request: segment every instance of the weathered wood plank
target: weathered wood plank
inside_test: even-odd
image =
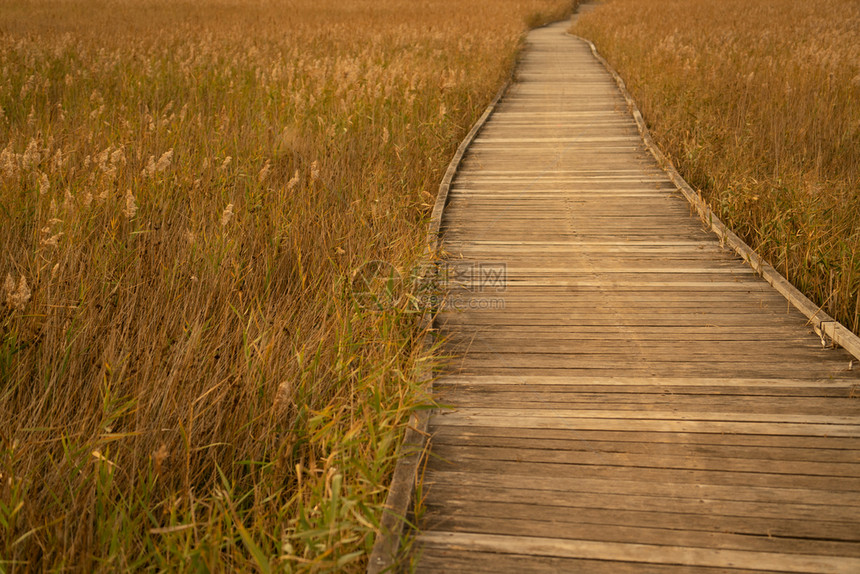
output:
[[[821,556],[703,548],[604,542],[584,540],[570,540],[542,537],[516,536],[446,532],[424,532],[420,537],[421,542],[428,546],[458,547],[490,552],[530,554],[542,556],[607,560],[659,564],[665,563],[698,566],[728,568],[743,566],[766,570],[831,574],[856,574],[860,569],[860,558]]]
[[[586,572],[590,574],[708,574],[714,572],[725,574],[760,574],[768,572],[763,570],[733,569],[716,569],[665,564],[653,565],[613,561],[570,559],[539,556],[528,556],[469,550],[454,550],[435,547],[423,549],[421,560],[416,569],[416,573],[461,572],[468,574],[497,574],[501,572],[514,572],[524,574],[556,574],[560,572]]]
[[[685,444],[694,448],[698,446],[761,446],[778,450],[790,448],[828,449],[849,451],[845,455],[854,457],[853,452],[860,449],[860,439],[855,437],[770,435],[719,433],[623,430],[596,430],[580,429],[576,430],[527,428],[512,425],[503,427],[463,425],[444,425],[433,428],[433,436],[463,435],[467,444],[473,437],[520,437],[535,442],[541,442],[549,440],[584,441],[610,441],[637,444],[643,443],[664,445]],[[535,485],[535,488],[544,488],[544,485]]]
[[[694,376],[704,370],[721,366],[700,362],[686,366],[680,362],[667,362],[638,365],[635,360],[624,360],[616,369],[605,365],[583,365],[551,368],[513,365],[489,365],[503,375],[535,374],[551,376],[585,376],[589,375],[600,376],[610,376],[622,369],[634,376],[670,376],[675,375]],[[449,360],[451,371],[466,376],[485,372],[488,365],[463,359],[456,358]],[[787,376],[791,374],[788,370],[778,373],[764,367],[743,366],[735,369],[726,368],[725,372],[727,376],[762,376],[780,374]],[[832,375],[837,376],[842,373],[834,370],[830,373],[827,369],[819,369],[814,375]],[[855,396],[858,390],[854,389],[850,392]],[[762,396],[767,396],[767,393],[758,393]]]
[[[499,393],[476,390],[458,390],[446,389],[443,393],[448,404],[478,404],[486,408],[521,409],[526,412],[534,410],[555,410],[561,408],[582,410],[608,408],[629,411],[672,409],[689,413],[702,412],[766,413],[770,414],[823,415],[840,415],[853,418],[856,413],[855,400],[847,396],[841,400],[830,397],[790,397],[770,396],[766,405],[756,404],[764,401],[751,401],[751,395],[720,396],[697,394],[676,395],[668,393],[636,395],[617,393],[568,393],[540,391],[528,392],[523,391]]]
[[[627,510],[614,508],[577,507],[563,508],[548,506],[536,501],[529,512],[529,504],[485,501],[462,502],[453,500],[444,506],[431,506],[427,511],[427,522],[439,530],[479,531],[491,534],[550,537],[558,539],[570,538],[599,541],[674,545],[701,548],[725,548],[725,538],[720,536],[706,537],[711,533],[727,533],[753,538],[770,538],[794,542],[790,544],[764,546],[767,550],[794,553],[800,547],[826,554],[829,550],[856,557],[857,532],[850,522],[793,519],[789,517],[727,516],[708,513],[704,507],[697,513],[691,508],[684,512]],[[635,536],[625,540],[617,534],[612,534],[612,527],[630,527],[639,529]],[[742,550],[759,550],[763,546],[751,540],[746,545],[735,541],[734,548]],[[832,544],[803,544],[804,539],[825,539]]]
[[[852,477],[831,477],[796,475],[762,472],[729,472],[604,465],[588,465],[480,460],[470,460],[468,464],[460,464],[430,456],[428,463],[428,480],[432,480],[432,473],[436,471],[450,472],[456,470],[472,473],[530,475],[533,482],[552,481],[573,476],[584,478],[643,482],[647,483],[664,482],[671,483],[680,482],[727,486],[731,485],[782,488],[796,488],[822,490],[837,492],[860,492],[857,479]]]
[[[499,374],[489,375],[479,375],[461,376],[449,375],[439,378],[436,384],[477,384],[490,383],[494,385],[528,385],[535,384],[568,386],[587,385],[628,386],[651,386],[655,388],[671,388],[676,386],[689,387],[703,386],[744,387],[769,386],[778,387],[807,387],[812,385],[818,388],[853,388],[857,381],[826,378],[803,379],[798,377],[787,378],[771,377],[762,378],[742,377],[717,377],[705,375],[694,377],[639,377],[619,374],[611,377],[601,376],[551,376],[529,375],[507,376]]]
[[[548,428],[594,430],[635,430],[669,432],[699,432],[780,435],[860,437],[860,424],[855,417],[837,417],[776,415],[732,413],[694,413],[652,412],[642,413],[634,417],[627,411],[599,411],[595,410],[565,411],[526,411],[514,409],[497,409],[472,407],[440,412],[431,419],[435,425],[449,425],[514,426],[525,428]]]
[[[485,489],[518,489],[525,494],[549,492],[562,499],[567,493],[591,494],[592,502],[599,501],[603,494],[657,496],[697,500],[745,501],[777,504],[783,502],[829,507],[834,505],[853,508],[860,506],[860,492],[832,492],[820,489],[785,488],[735,485],[729,486],[664,482],[657,483],[572,477],[562,477],[552,481],[541,481],[524,490],[521,485],[533,479],[533,475],[448,472],[437,470],[428,485],[448,485],[454,487]]]
[[[795,475],[855,477],[860,476],[860,462],[828,462],[763,458],[713,457],[702,453],[688,454],[679,454],[591,451],[568,449],[544,449],[496,446],[458,445],[434,443],[434,455],[444,460],[467,463],[471,460],[505,461],[585,465],[624,466],[645,468],[686,469],[727,472],[759,472],[765,463],[768,473]]]

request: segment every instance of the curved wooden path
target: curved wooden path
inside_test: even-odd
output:
[[[414,556],[419,572],[807,572],[860,573],[860,366],[850,369],[851,354],[824,347],[803,316],[691,215],[691,207],[646,149],[618,87],[584,42],[565,34],[567,22],[532,31],[515,83],[472,145],[451,188],[443,222],[443,244],[449,259],[449,308],[436,319],[457,358],[450,373],[434,384],[445,407],[430,417],[430,452],[423,483],[423,512]]]

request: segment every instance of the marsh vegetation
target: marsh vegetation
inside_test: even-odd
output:
[[[406,296],[400,306],[374,310],[356,302],[349,279],[368,261],[384,261],[404,270],[421,258],[426,225],[439,180],[455,147],[507,76],[526,26],[561,17],[570,3],[553,0],[349,0],[168,1],[164,0],[18,1],[0,9],[0,396],[0,571],[201,571],[360,570],[373,539],[398,442],[409,413],[424,401],[416,374],[432,355],[421,347],[417,309]]]

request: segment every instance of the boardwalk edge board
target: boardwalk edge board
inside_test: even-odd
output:
[[[374,574],[393,571],[397,563],[416,489],[419,483],[420,465],[428,445],[428,427],[430,409],[421,409],[412,414],[397,456],[398,458],[380,521],[380,525],[368,563],[367,574]],[[441,225],[444,210],[448,203],[450,188],[466,152],[492,114],[513,81],[515,66],[513,66],[507,80],[459,145],[442,179],[431,215],[426,239],[427,257],[431,263],[438,259]],[[432,326],[434,320],[429,310],[422,315],[422,328],[426,333]],[[421,374],[421,380],[428,388],[432,386],[433,374],[429,370]]]
[[[573,34],[568,34],[586,43],[597,60],[601,63],[614,79],[627,104],[647,148],[672,181],[698,213],[700,218],[720,238],[720,242],[729,246],[762,277],[782,295],[798,310],[805,315],[825,346],[828,340],[842,347],[856,358],[860,360],[860,338],[854,333],[825,312],[795,287],[767,261],[757,253],[744,241],[723,224],[702,198],[681,176],[672,163],[659,149],[651,136],[643,117],[635,101],[627,89],[625,82],[609,63],[598,51],[595,45],[589,40]]]

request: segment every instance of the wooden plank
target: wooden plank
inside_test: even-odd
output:
[[[491,383],[495,385],[529,385],[533,384],[570,386],[575,387],[579,385],[632,386],[652,385],[656,387],[670,388],[678,386],[684,387],[711,386],[738,387],[772,386],[777,387],[807,387],[811,385],[824,388],[840,388],[851,389],[859,381],[824,378],[815,378],[811,379],[767,377],[768,378],[699,376],[695,377],[649,377],[623,376],[604,377],[598,376],[547,376],[529,375],[507,376],[499,374],[465,376],[448,375],[437,378],[437,385],[452,384],[478,384]]]
[[[734,366],[728,363],[714,363],[700,362],[686,365],[682,362],[642,363],[642,361],[626,360],[617,365],[607,361],[588,364],[565,364],[548,367],[542,365],[479,361],[473,361],[467,357],[453,357],[448,360],[448,367],[451,372],[465,376],[486,373],[488,368],[502,375],[517,375],[526,374],[556,376],[582,376],[586,375],[603,376],[610,376],[622,370],[636,376],[695,376],[705,370],[722,368],[725,375],[734,377],[751,376],[780,376],[787,377],[797,374],[799,370],[785,367],[775,369],[772,364],[762,365],[746,364]],[[845,373],[844,369],[837,367],[814,368],[806,365],[800,371],[805,376],[813,377],[830,375],[837,377]]]
[[[796,398],[817,398],[838,399],[833,402],[834,406],[845,404],[846,400],[851,402],[850,408],[855,408],[856,396],[860,389],[856,384],[827,387],[809,386],[766,386],[744,387],[722,386],[683,386],[665,387],[657,385],[637,385],[619,386],[595,384],[574,386],[530,384],[528,389],[519,389],[517,385],[495,385],[491,383],[468,384],[470,383],[452,384],[436,383],[436,392],[444,395],[444,401],[440,398],[441,403],[449,405],[462,404],[458,399],[458,393],[495,393],[499,400],[522,394],[524,404],[530,401],[530,392],[542,393],[545,401],[551,404],[563,400],[574,393],[583,397],[580,402],[588,402],[592,397],[603,396],[613,396],[607,402],[619,402],[630,396],[641,397],[644,403],[652,396],[681,398],[692,397],[703,399],[722,399],[729,398],[742,400],[755,405],[761,403],[764,396],[769,399]],[[476,396],[472,400],[483,401],[483,396]],[[569,397],[572,402],[576,402],[573,397]]]
[[[792,366],[797,370],[805,369],[818,376],[838,376],[852,372],[850,360],[844,361],[825,350],[814,350],[792,354],[788,352],[780,352],[753,354],[740,354],[733,357],[715,356],[707,354],[685,353],[681,356],[676,352],[648,348],[647,344],[632,339],[625,341],[625,348],[616,350],[583,350],[579,352],[570,349],[554,350],[550,352],[538,352],[516,348],[513,342],[509,346],[499,345],[491,349],[478,345],[472,346],[465,344],[447,346],[452,367],[457,362],[462,365],[482,365],[501,369],[520,368],[551,369],[587,369],[604,368],[615,365],[617,370],[635,369],[637,363],[642,367],[675,367],[683,369],[685,364],[691,368],[723,370],[726,375],[742,375],[741,369],[747,368],[764,372],[770,367],[772,375],[790,376]],[[680,370],[677,375],[690,375],[686,370]],[[638,376],[643,373],[630,373]]]
[[[590,411],[576,411],[580,416],[550,416],[545,413],[525,413],[512,409],[461,409],[455,411],[438,413],[432,419],[435,426],[447,425],[514,426],[522,428],[588,430],[617,430],[698,433],[731,433],[776,435],[860,437],[860,426],[855,419],[853,424],[757,421],[691,420],[680,420],[673,418],[647,418],[632,419],[627,412],[615,411],[615,417],[589,416]]]
[[[682,325],[678,324],[654,325],[645,324],[639,325],[602,325],[603,329],[595,330],[594,325],[560,324],[547,323],[538,325],[529,324],[525,325],[521,324],[516,325],[521,337],[527,337],[536,334],[551,334],[562,339],[580,339],[585,336],[596,337],[603,339],[619,339],[627,341],[650,337],[669,340],[675,337],[681,340],[738,340],[754,340],[757,333],[761,335],[761,340],[766,343],[773,338],[782,340],[805,333],[811,337],[812,329],[791,329],[789,325],[770,325],[756,329],[747,325]],[[441,331],[447,333],[459,333],[462,337],[494,330],[501,336],[513,332],[495,329],[493,325],[468,324],[452,322],[452,326],[456,325],[456,332],[445,328],[444,324],[438,325]]]
[[[626,305],[634,298],[641,299],[640,303],[650,303],[650,308],[660,312],[675,311],[685,313],[694,313],[701,309],[714,313],[733,302],[750,312],[761,312],[765,314],[792,315],[793,311],[787,313],[783,306],[784,302],[773,301],[756,293],[739,293],[734,296],[724,295],[706,297],[698,301],[692,296],[679,295],[672,297],[662,298],[657,294],[650,292],[642,292],[638,295],[608,296],[593,295],[587,292],[570,300],[565,300],[562,294],[541,293],[537,291],[526,293],[516,290],[497,292],[491,287],[487,289],[470,285],[464,280],[465,285],[459,288],[452,286],[447,293],[439,293],[445,296],[444,301],[460,301],[479,300],[489,294],[503,296],[505,304],[504,310],[527,312],[532,309],[537,313],[544,313],[549,309],[557,308],[572,312],[581,312],[596,308],[605,310],[616,309],[622,312],[630,308]],[[797,338],[813,340],[817,338],[800,331]]]
[[[765,538],[791,539],[792,543],[781,546],[778,551],[794,553],[799,547],[809,551],[838,550],[843,555],[860,556],[856,550],[858,535],[852,521],[841,521],[773,516],[736,516],[708,512],[713,505],[700,504],[698,513],[694,504],[682,508],[678,506],[652,510],[638,510],[603,506],[595,499],[590,505],[562,507],[544,504],[546,500],[560,500],[548,494],[537,494],[531,504],[521,502],[449,499],[440,504],[428,505],[426,520],[436,528],[446,530],[479,530],[491,534],[510,534],[582,539],[642,543],[670,544],[697,547],[710,547],[701,537],[702,533],[716,532]],[[610,527],[639,527],[638,538],[623,541]],[[438,491],[438,500],[447,495],[456,496],[457,489],[446,489],[432,484]],[[804,545],[802,539],[828,540],[837,543],[829,546],[815,543]],[[752,503],[735,503],[736,507],[762,507]],[[737,544],[742,549],[755,549],[755,544]],[[718,537],[710,543],[725,542]],[[664,532],[654,533],[652,529],[659,529]],[[505,520],[504,525],[492,525]],[[459,492],[472,492],[467,489]]]
[[[701,355],[711,356],[728,353],[736,357],[746,354],[763,355],[749,348],[749,343],[732,339],[721,341],[713,341],[708,345],[708,349],[702,349],[701,343],[660,338],[652,340],[643,339],[629,333],[625,340],[628,345],[633,344],[639,349],[646,349],[657,354],[668,352],[682,352],[691,356]],[[592,336],[584,335],[578,338],[568,337],[563,349],[558,349],[558,340],[550,334],[543,335],[535,333],[528,344],[524,343],[518,349],[523,352],[556,352],[561,351],[579,354],[584,353],[628,353],[629,349],[619,348],[618,342],[610,339],[595,340]],[[516,334],[498,329],[467,333],[455,332],[448,337],[449,348],[467,346],[476,351],[480,350],[505,349],[507,345],[515,345],[517,341]],[[807,353],[817,358],[844,355],[834,349],[822,348],[819,339],[812,337],[785,339],[770,337],[771,346],[766,355],[773,356],[794,351]],[[601,334],[599,329],[595,335]]]
[[[644,345],[637,345],[635,340],[628,340],[626,348],[613,352],[588,351],[578,352],[569,348],[553,349],[543,352],[518,349],[515,344],[497,346],[491,350],[463,346],[459,348],[452,346],[448,348],[453,357],[462,354],[466,362],[503,367],[568,368],[606,367],[609,360],[614,360],[618,369],[623,369],[638,361],[647,361],[652,366],[689,364],[701,368],[705,365],[714,369],[724,368],[727,375],[734,368],[746,367],[757,368],[773,367],[773,375],[790,373],[792,365],[796,369],[802,368],[819,369],[818,374],[837,374],[853,372],[851,359],[843,361],[838,352],[819,349],[804,352],[799,348],[796,353],[762,353],[758,355],[727,357],[717,355],[689,353],[683,356],[667,351],[661,353],[650,349],[646,355]],[[515,320],[501,325],[516,325]]]
[[[449,342],[446,348],[451,361],[459,360],[464,366],[473,364],[551,368],[597,368],[615,364],[619,369],[633,367],[639,362],[646,362],[640,366],[665,367],[688,364],[692,367],[735,369],[748,366],[762,368],[772,365],[776,367],[773,374],[786,372],[784,368],[786,363],[793,363],[795,368],[820,369],[819,373],[830,373],[848,372],[848,361],[827,357],[822,349],[803,351],[799,347],[796,353],[775,349],[767,353],[739,352],[732,355],[734,359],[717,360],[712,354],[650,347],[647,343],[634,340],[624,341],[625,348],[615,349],[595,349],[534,351],[530,349],[517,349],[514,341],[508,345],[454,344]],[[719,346],[715,345],[714,352],[721,352]],[[550,347],[553,341],[546,341],[545,346]]]
[[[660,482],[675,483],[680,482],[727,486],[746,486],[827,490],[838,492],[860,492],[860,485],[855,477],[844,477],[793,475],[763,472],[730,472],[605,465],[588,465],[481,460],[473,460],[461,464],[431,456],[428,460],[428,474],[437,471],[478,473],[504,475],[530,475],[533,481],[554,481],[564,477],[573,477],[627,481],[636,481],[648,483]]]
[[[582,452],[593,455],[606,453],[645,456],[666,456],[674,458],[689,458],[715,461],[724,458],[730,459],[753,460],[760,464],[769,461],[834,462],[838,464],[851,463],[860,464],[860,444],[853,452],[842,449],[786,447],[774,447],[768,444],[753,445],[711,444],[692,444],[685,442],[670,442],[658,443],[603,440],[575,440],[544,439],[538,444],[532,439],[519,436],[509,437],[489,436],[461,433],[435,434],[433,435],[434,445],[473,449],[483,447],[514,449],[525,451],[548,451],[570,457]]]
[[[805,572],[827,574],[856,574],[860,569],[860,559],[852,557],[839,557],[772,553],[764,552],[637,544],[554,539],[543,537],[509,536],[446,532],[425,532],[419,538],[420,543],[429,546],[459,547],[489,552],[530,554],[556,557],[594,559],[661,564],[665,563],[692,566],[731,568],[743,565],[750,567],[788,572]]]
[[[525,306],[494,308],[490,309],[496,315],[492,320],[500,319],[512,321],[535,320],[535,322],[560,316],[566,318],[574,319],[587,316],[589,321],[605,319],[609,317],[614,318],[620,315],[630,319],[653,318],[680,320],[696,320],[706,323],[710,321],[735,321],[740,318],[744,318],[754,311],[774,322],[789,322],[794,325],[798,324],[797,317],[781,311],[754,305],[745,305],[729,309],[722,306],[710,306],[704,305],[678,309],[668,308],[653,308],[632,310],[619,303],[613,305],[611,301],[606,301],[599,304],[592,305],[590,309],[584,306],[566,306],[560,303],[553,314],[553,309],[544,306],[529,309]],[[443,301],[452,302],[482,301],[489,296],[499,298],[504,301],[505,291],[498,291],[491,288],[470,296],[449,297]],[[455,307],[450,311],[445,310],[440,318],[447,320],[459,316],[485,312],[480,307],[459,309]],[[463,283],[473,283],[474,279],[466,279]],[[473,319],[467,316],[467,320]]]
[[[688,566],[662,564],[656,565],[613,561],[570,559],[529,555],[503,554],[470,550],[454,550],[437,547],[427,547],[420,550],[420,562],[417,566],[416,573],[459,572],[470,574],[497,574],[501,572],[515,572],[523,574],[556,574],[560,572],[587,572],[591,574],[689,574],[694,571]],[[760,574],[768,571],[742,569],[713,569],[696,567],[695,572],[705,574],[716,572],[724,574]]]
[[[526,494],[548,492],[563,498],[566,493],[577,493],[590,495],[593,500],[599,501],[604,494],[672,497],[679,499],[759,502],[776,504],[782,502],[828,507],[832,506],[856,508],[860,505],[860,492],[835,492],[819,489],[785,488],[735,485],[729,486],[674,482],[649,483],[645,482],[583,478],[570,476],[551,481],[534,481],[533,474],[495,474],[443,471],[436,468],[428,478],[427,485],[436,488],[440,485],[480,489],[518,489]],[[523,489],[522,484],[531,482],[530,489]],[[859,553],[860,548],[854,548]]]
[[[542,442],[547,440],[586,441],[609,441],[631,444],[645,443],[662,445],[685,444],[692,446],[761,446],[778,450],[790,448],[828,449],[849,451],[845,456],[853,456],[852,452],[860,449],[860,439],[853,437],[773,435],[691,432],[624,430],[599,430],[533,429],[520,426],[501,427],[465,425],[444,425],[433,428],[433,437],[452,435],[462,435],[468,440],[475,436],[496,437],[519,437],[536,442]]]
[[[527,392],[521,390],[504,392],[488,392],[484,390],[458,390],[446,389],[443,403],[450,406],[477,404],[484,408],[502,408],[509,409],[520,408],[525,411],[542,410],[553,410],[561,408],[582,410],[606,408],[628,411],[669,409],[687,412],[724,412],[747,413],[761,412],[770,414],[831,415],[858,417],[857,401],[847,396],[841,400],[828,397],[771,396],[765,405],[757,404],[764,401],[749,400],[756,395],[740,394],[732,396],[708,394],[692,394],[676,395],[668,393],[657,393],[640,395],[631,393],[591,393],[586,396],[580,393],[547,392],[543,391]]]
[[[810,333],[805,336],[792,336],[782,337],[779,332],[765,334],[759,339],[732,333],[717,333],[711,338],[708,333],[697,333],[701,336],[687,338],[679,337],[673,338],[669,329],[650,338],[643,332],[634,331],[627,333],[616,330],[610,331],[601,329],[590,332],[568,333],[563,337],[555,337],[556,331],[552,330],[544,331],[530,330],[532,344],[558,343],[568,341],[562,345],[576,345],[579,350],[590,349],[601,350],[607,347],[618,349],[619,341],[629,344],[635,342],[657,350],[662,348],[678,351],[692,351],[692,354],[709,352],[702,349],[701,339],[709,341],[708,349],[712,349],[712,354],[750,351],[749,340],[772,344],[772,350],[777,351],[795,348],[841,356],[845,355],[834,348],[822,348],[820,339]],[[446,340],[453,345],[475,343],[504,345],[508,341],[522,340],[524,335],[505,330],[488,328],[481,329],[477,326],[469,331],[459,330],[447,333]],[[607,338],[595,339],[595,334],[606,334]]]
[[[716,422],[750,422],[780,425],[786,424],[809,425],[816,428],[837,427],[847,431],[854,427],[860,430],[860,421],[857,416],[773,414],[759,412],[751,413],[719,412],[687,412],[679,410],[669,410],[665,411],[649,410],[633,416],[628,411],[592,409],[584,410],[562,409],[555,408],[539,414],[531,410],[527,416],[563,419],[579,419],[577,418],[623,420],[632,422],[645,421],[699,422],[703,423]],[[516,409],[472,407],[439,412],[437,417],[466,417],[470,416],[497,417],[509,417],[513,420],[518,420],[518,415],[524,414]]]
[[[468,464],[469,460],[498,461],[512,461],[520,463],[543,463],[612,466],[733,472],[760,472],[766,462],[767,473],[804,476],[823,476],[860,477],[860,463],[843,461],[833,462],[728,457],[716,457],[698,453],[693,456],[689,454],[677,454],[593,451],[566,449],[516,448],[497,446],[454,445],[434,442],[433,455],[445,460]]]

